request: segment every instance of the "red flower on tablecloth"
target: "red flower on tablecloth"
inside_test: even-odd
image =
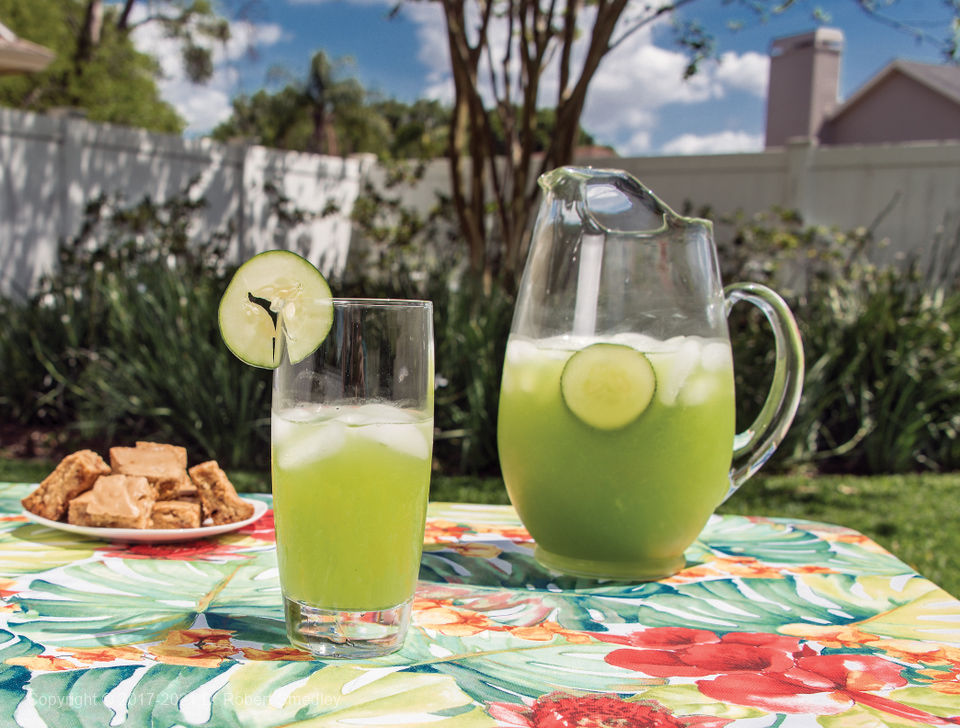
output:
[[[713,633],[700,630],[685,630],[689,639],[684,641],[684,628],[657,628],[646,632],[674,629],[677,639],[673,641],[661,639],[656,634],[644,643],[643,632],[635,633],[638,638],[632,643],[636,646],[646,646],[652,649],[622,649],[613,651],[604,658],[609,664],[644,673],[653,677],[703,677],[720,673],[746,673],[781,672],[793,666],[795,655],[803,652],[798,639],[763,633],[729,633],[719,638]]]
[[[640,701],[626,700],[611,694],[573,696],[560,691],[541,697],[529,705],[499,702],[489,704],[488,709],[491,716],[496,719],[498,728],[683,728],[696,725],[702,728],[720,728],[731,721],[711,716],[677,716],[666,708],[652,701]]]
[[[798,658],[794,667],[786,671],[740,675],[722,675],[714,679],[698,681],[697,685],[703,694],[721,701],[762,708],[770,711],[790,713],[802,712],[826,715],[840,713],[857,704],[900,717],[932,725],[945,725],[955,722],[948,719],[943,719],[874,693],[905,686],[909,683],[901,674],[903,667],[877,656],[841,654],[823,655],[815,654]]]
[[[275,543],[276,539],[274,513],[273,509],[268,509],[263,516],[252,523],[238,530],[234,533],[240,535],[271,543]]]
[[[458,542],[465,533],[471,532],[471,529],[467,526],[443,520],[428,518],[426,522],[424,540],[424,544],[441,544]]]
[[[858,704],[900,717],[936,725],[952,723],[875,693],[905,686],[909,683],[901,674],[904,667],[877,655],[843,654],[820,655],[808,644],[796,637],[772,634],[731,632],[719,637],[711,632],[686,628],[655,628],[625,635],[593,634],[602,641],[630,646],[611,651],[604,659],[610,664],[654,677],[669,678],[702,678],[695,682],[703,695],[718,701],[784,713],[838,714]]]
[[[432,519],[428,518],[426,522],[424,541],[426,545],[457,543],[470,543],[463,537],[469,534],[494,534],[502,540],[507,540],[519,543],[530,543],[533,539],[525,528],[517,526],[505,526],[485,524],[470,526],[439,519]]]
[[[719,636],[711,631],[682,627],[657,627],[633,632],[626,634],[600,633],[592,633],[595,638],[604,642],[651,649],[680,650],[692,645],[719,641]]]
[[[463,542],[454,544],[444,544],[444,550],[454,551],[462,556],[469,558],[479,558],[490,559],[495,558],[501,555],[502,549],[491,543],[479,542]]]
[[[479,534],[495,534],[499,536],[503,539],[518,543],[532,543],[533,539],[525,528],[518,526],[504,526],[485,524],[479,524],[474,526],[474,531]]]

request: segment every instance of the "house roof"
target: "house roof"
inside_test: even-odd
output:
[[[0,22],[0,74],[32,72],[43,70],[56,57],[54,52],[44,47],[20,38]]]
[[[835,109],[830,118],[835,119],[868,95],[876,88],[893,75],[900,73],[955,103],[960,105],[960,66],[929,64],[897,59],[890,63]]]

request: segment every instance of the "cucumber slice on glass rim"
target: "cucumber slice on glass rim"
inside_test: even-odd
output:
[[[614,430],[622,428],[634,421],[648,408],[656,389],[656,374],[648,358],[642,353],[628,346],[598,342],[573,354],[565,365],[560,382],[562,398],[569,410],[586,424],[600,430]]]
[[[219,324],[222,337],[227,346],[239,359],[252,366],[268,369],[279,367],[284,345],[291,361],[295,363],[307,357],[320,346],[330,329],[333,317],[330,288],[323,276],[313,264],[295,253],[283,250],[271,250],[256,255],[240,266],[227,286],[219,305]]]

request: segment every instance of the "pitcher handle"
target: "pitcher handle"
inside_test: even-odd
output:
[[[804,377],[804,356],[801,337],[794,316],[783,299],[769,287],[755,283],[735,283],[724,288],[726,314],[729,315],[733,305],[740,301],[747,301],[759,307],[772,327],[776,342],[776,361],[772,384],[766,400],[760,412],[749,428],[735,436],[733,446],[734,467],[730,470],[730,488],[724,499],[728,499],[748,479],[757,472],[770,457],[783,439],[793,420],[799,405]],[[742,460],[742,465],[736,466],[737,460]]]

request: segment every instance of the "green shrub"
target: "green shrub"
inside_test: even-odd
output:
[[[77,423],[83,434],[126,438],[146,436],[185,445],[197,459],[218,459],[224,466],[266,467],[269,462],[269,416],[270,372],[244,365],[227,350],[220,337],[217,315],[224,282],[210,275],[191,280],[162,263],[140,267],[136,278],[120,278],[109,281],[110,306],[104,324],[111,332],[111,341],[85,369],[79,381],[86,395]]]
[[[868,229],[846,233],[821,227],[805,227],[796,216],[775,211],[741,223],[731,251],[721,251],[731,280],[748,279],[769,283],[783,292],[798,321],[804,341],[806,368],[803,399],[791,430],[771,464],[775,467],[815,464],[822,468],[862,473],[901,473],[925,469],[952,470],[960,467],[958,436],[960,398],[960,353],[956,342],[960,326],[960,296],[953,275],[955,254],[959,247],[956,231],[937,240],[928,273],[922,274],[917,261],[879,268],[868,257],[874,243]],[[738,426],[743,427],[766,395],[773,352],[771,336],[755,311],[736,310],[731,319],[740,403]]]

